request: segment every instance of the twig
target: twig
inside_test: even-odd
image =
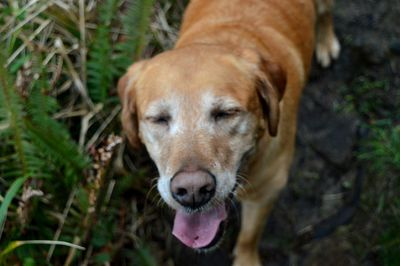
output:
[[[56,119],[66,118],[75,117],[83,116],[87,114],[87,110],[85,109],[73,110],[67,109],[53,115],[53,118]]]
[[[81,127],[79,141],[79,147],[82,148],[83,148],[84,143],[86,135],[87,132],[90,126],[89,125],[90,120],[99,112],[102,110],[103,106],[102,104],[97,104],[93,110],[85,115],[82,119],[81,123]]]
[[[51,20],[47,20],[43,22],[29,37],[27,41],[31,42],[38,34],[50,24]],[[28,45],[25,41],[24,44],[21,45],[8,59],[6,63],[6,67],[8,67],[15,59],[26,47]]]
[[[53,96],[57,96],[64,92],[68,90],[72,84],[72,81],[70,80],[65,81],[57,90],[57,88],[51,91],[51,95]],[[59,112],[62,113],[64,112]]]
[[[9,1],[11,6],[13,10],[13,19],[11,19],[7,22],[4,25],[0,30],[0,32],[7,30],[12,23],[15,22],[15,18],[19,15],[14,13],[14,11],[18,9],[18,1]],[[20,9],[19,10],[19,14],[24,13],[22,12],[29,13],[28,9],[32,6],[38,2],[38,0],[34,0],[32,1],[31,1]]]
[[[83,83],[75,69],[72,63],[67,54],[62,41],[60,38],[57,38],[55,42],[56,47],[58,47],[59,51],[66,63],[76,87],[78,91],[85,101],[88,106],[93,110],[94,106],[91,100],[88,95],[86,88]]]
[[[89,260],[92,254],[93,250],[93,246],[91,245],[90,245],[87,250],[84,260],[81,265],[82,266],[87,266],[89,264]]]
[[[81,79],[84,84],[86,84],[86,59],[87,55],[86,40],[85,19],[85,5],[84,0],[79,0],[79,19],[80,39],[80,58],[81,62],[80,69]]]
[[[63,66],[63,61],[61,57],[58,57],[55,70],[53,72],[52,79],[51,77],[50,84],[50,90],[53,91],[53,89],[55,86],[61,75]],[[43,65],[44,66],[45,66],[44,62]]]
[[[107,118],[101,125],[99,128],[85,146],[86,150],[88,149],[94,144],[105,129],[119,113],[121,109],[121,106],[116,106],[111,113]]]
[[[34,13],[29,16],[23,21],[17,25],[18,26],[12,28],[12,30],[11,30],[4,36],[3,40],[6,39],[8,39],[11,35],[24,26],[37,16],[44,11],[50,6],[51,6],[51,3],[46,3],[38,10]]]
[[[59,225],[53,239],[53,241],[55,241],[59,239],[61,232],[68,214],[74,199],[76,194],[77,190],[75,187],[71,192],[67,201],[66,206],[63,212],[63,214],[60,220]],[[47,256],[47,262],[50,262],[50,260],[53,254],[55,248],[55,244],[52,244],[49,249]]]
[[[72,262],[76,252],[76,249],[70,249],[70,250],[68,254],[67,258],[64,264],[64,266],[68,266],[71,265]],[[81,239],[77,236],[75,236],[74,239],[73,244],[78,246],[81,241]]]

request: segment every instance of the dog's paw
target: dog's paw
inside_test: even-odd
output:
[[[338,58],[340,51],[340,44],[335,34],[332,34],[330,37],[320,41],[316,43],[316,57],[318,62],[321,66],[325,68],[329,66],[330,65],[332,60]]]

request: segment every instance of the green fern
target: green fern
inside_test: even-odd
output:
[[[13,199],[16,195],[27,178],[34,177],[42,177],[46,175],[45,161],[41,159],[36,149],[31,143],[24,127],[24,115],[22,102],[15,90],[4,64],[4,56],[0,52],[0,111],[1,115],[0,120],[0,124],[5,125],[4,129],[1,130],[0,139],[3,151],[1,155],[8,159],[6,164],[0,164],[0,174],[5,180],[9,181],[14,180],[7,193],[4,200],[0,206],[0,228],[2,228],[6,219],[8,207]],[[1,236],[2,230],[0,230]]]
[[[115,60],[118,70],[123,72],[132,62],[138,60],[141,56],[146,45],[148,41],[148,33],[154,0],[138,0],[134,2],[131,1],[126,13],[122,19],[124,32],[126,33],[126,37],[122,43],[118,44],[116,48],[118,52],[118,54]]]
[[[47,247],[35,245],[25,245],[14,250],[14,243],[34,243],[29,240],[57,239],[61,241],[74,242],[74,236],[86,236],[91,228],[82,225],[82,217],[94,218],[88,213],[94,203],[93,196],[99,189],[102,193],[108,189],[106,182],[101,188],[92,188],[96,181],[83,179],[83,176],[93,177],[88,166],[91,162],[74,140],[77,136],[74,132],[79,131],[82,117],[74,116],[59,120],[53,118],[54,114],[68,110],[91,111],[82,106],[73,85],[63,86],[74,79],[69,68],[74,66],[78,72],[82,59],[74,46],[81,33],[76,20],[80,15],[74,2],[64,4],[73,7],[66,12],[63,8],[50,6],[41,13],[37,13],[44,5],[32,3],[29,8],[23,3],[15,5],[15,11],[6,0],[0,15],[0,23],[11,25],[1,33],[10,32],[0,45],[0,49],[4,54],[0,58],[0,234],[5,228],[0,243],[0,265],[7,265],[35,263],[40,266],[53,262],[58,265],[67,255],[68,249],[57,248],[50,262],[45,261],[44,254],[49,251]],[[106,0],[93,2],[97,7],[97,17],[88,12],[84,18],[92,25],[98,25],[93,35],[88,37],[87,86],[89,95],[94,102],[109,104],[109,91],[125,70],[127,66],[140,57],[148,40],[148,30],[154,0]],[[110,229],[118,223],[118,211],[112,207],[113,213],[96,217],[99,221],[89,221],[88,224],[106,224],[109,219]],[[66,196],[70,191],[71,187],[78,188],[79,194],[70,197],[71,201],[70,210],[63,226],[59,224],[60,218],[67,209]],[[88,135],[94,134],[101,124],[102,114],[96,114],[95,118],[90,120]],[[72,65],[65,67],[65,60],[54,40],[59,38],[62,40]],[[112,241],[114,235],[110,233],[100,246],[94,245],[92,257]],[[28,16],[36,18],[33,23],[26,23],[19,28],[10,29],[25,20]],[[33,196],[29,198],[30,189],[39,192],[43,192],[44,196]],[[52,23],[40,30],[41,22],[49,19]],[[119,6],[125,14],[122,22],[121,17],[117,15]],[[54,236],[58,224],[62,232],[58,237]],[[102,201],[98,200],[95,207],[102,211]],[[44,51],[56,51],[54,55],[43,55]],[[20,87],[16,85],[17,75],[22,82]],[[8,67],[4,67],[6,59],[12,59]],[[115,43],[116,32],[122,32]],[[23,202],[19,200],[26,197],[30,199]],[[88,240],[94,244],[95,236]],[[91,33],[89,25],[86,32]],[[80,263],[77,259],[72,264]]]
[[[12,183],[6,195],[5,199],[0,206],[0,229],[6,219],[8,207],[24,183],[29,178],[38,179],[44,178],[55,179],[62,173],[64,183],[71,185],[76,182],[83,172],[88,163],[88,159],[80,153],[78,147],[70,138],[68,131],[59,123],[52,118],[51,114],[55,112],[57,106],[53,98],[45,94],[47,82],[41,68],[37,74],[41,74],[38,79],[32,83],[29,97],[24,98],[19,95],[13,85],[12,79],[4,66],[4,56],[0,56],[0,124],[3,128],[0,132],[1,154],[1,159],[8,163],[0,163],[0,175],[8,182]]]
[[[23,105],[20,98],[16,92],[7,71],[4,66],[4,57],[0,54],[0,86],[1,90],[0,95],[0,112],[2,115],[0,118],[0,123],[6,126],[4,130],[2,130],[0,136],[3,140],[3,144],[6,150],[12,152],[12,155],[8,154],[10,159],[9,163],[0,167],[0,172],[6,177],[17,176],[22,177],[33,176],[36,174],[41,172],[40,169],[41,163],[36,153],[35,148],[31,143],[24,127],[24,116]],[[7,167],[11,171],[7,171]]]
[[[125,34],[124,41],[113,46],[111,38],[111,30],[112,20],[117,8],[118,0],[107,0],[99,9],[99,24],[92,42],[88,62],[88,86],[89,94],[94,102],[106,102],[109,89],[113,84],[113,80],[121,75],[132,62],[140,58],[147,43],[147,37],[154,0],[144,0],[128,1],[128,6],[127,11],[122,20]]]
[[[37,82],[39,86],[35,86],[28,99],[27,105],[30,118],[25,120],[25,126],[28,132],[30,138],[36,147],[40,149],[42,157],[48,161],[52,162],[55,168],[62,168],[72,170],[73,175],[66,179],[67,183],[72,184],[76,182],[83,169],[87,166],[89,161],[87,157],[81,154],[77,145],[71,140],[69,132],[63,125],[52,118],[51,114],[55,112],[58,106],[53,97],[47,96],[43,90],[47,85],[43,78]]]
[[[113,70],[112,57],[113,48],[111,41],[111,26],[112,18],[115,13],[117,6],[117,0],[106,0],[99,8],[97,13],[100,15],[99,22],[93,41],[89,50],[87,69],[88,75],[88,89],[91,99],[95,102],[104,102],[107,98],[109,88],[111,87],[114,76],[115,70]]]

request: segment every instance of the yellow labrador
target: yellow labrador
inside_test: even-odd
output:
[[[174,49],[160,54],[153,58],[134,63],[120,80],[118,86],[123,109],[122,114],[122,126],[131,145],[136,148],[144,144],[159,170],[158,189],[165,202],[176,211],[172,233],[184,244],[195,249],[208,249],[217,244],[223,230],[223,222],[227,217],[227,199],[235,194],[242,203],[242,225],[235,251],[234,265],[260,265],[257,247],[265,221],[279,193],[286,183],[294,151],[297,113],[300,96],[307,77],[316,40],[316,59],[324,66],[328,66],[333,58],[338,56],[340,47],[333,30],[331,13],[332,0],[192,0],[186,10],[179,38]],[[247,178],[244,183],[238,176],[241,171]]]

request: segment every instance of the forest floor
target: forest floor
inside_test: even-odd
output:
[[[323,69],[314,62],[308,84],[305,88],[299,113],[296,153],[288,185],[281,195],[267,223],[260,248],[264,265],[381,265],[376,244],[381,233],[378,210],[374,209],[378,204],[378,197],[369,202],[377,193],[378,183],[387,181],[375,179],[368,169],[369,161],[360,161],[359,156],[364,140],[369,137],[368,125],[382,119],[388,119],[395,123],[400,122],[398,113],[400,98],[398,89],[400,85],[400,5],[397,0],[378,1],[368,0],[337,0],[334,15],[336,31],[342,46],[340,57],[329,69]],[[232,214],[232,225],[225,243],[216,251],[209,254],[196,254],[187,249],[169,236],[163,249],[174,254],[175,265],[229,265],[231,260],[229,256],[238,228],[237,215]],[[161,211],[164,222],[157,221],[167,226],[159,235],[168,234],[173,216],[167,211]],[[171,264],[172,259],[167,257],[164,251],[159,251],[163,264]],[[159,238],[158,243],[166,240]]]

